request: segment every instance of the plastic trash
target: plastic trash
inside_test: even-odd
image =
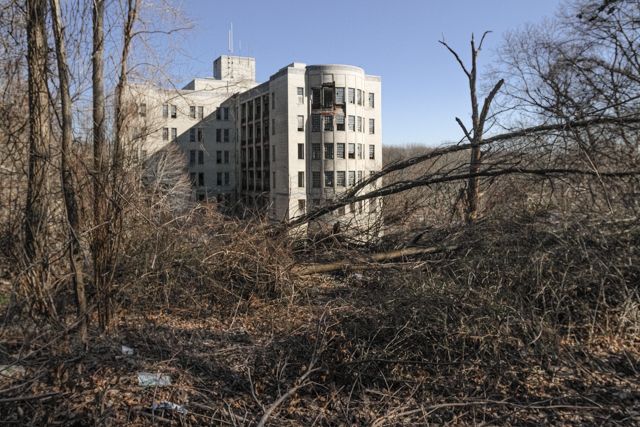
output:
[[[153,403],[152,407],[152,411],[160,410],[164,410],[173,411],[180,414],[187,414],[187,411],[188,412],[184,406],[176,404],[172,402],[164,401],[157,403]]]
[[[155,386],[161,387],[171,385],[171,378],[167,375],[158,373],[140,372],[139,371],[138,376],[139,385],[144,387]]]
[[[121,347],[121,352],[123,355],[130,356],[134,354],[134,349],[130,347],[123,345]]]

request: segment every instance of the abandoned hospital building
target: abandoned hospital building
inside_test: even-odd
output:
[[[382,168],[381,125],[381,77],[366,75],[362,68],[348,65],[310,65],[292,63],[282,68],[261,84],[256,83],[255,58],[222,55],[213,62],[213,77],[195,78],[182,89],[161,89],[145,85],[134,85],[129,88],[137,105],[136,122],[145,129],[139,153],[145,159],[169,144],[176,144],[184,152],[195,197],[199,200],[217,200],[221,202],[239,202],[251,208],[262,210],[273,220],[292,219],[311,208],[333,199]],[[379,200],[371,199],[348,205],[333,213],[333,217],[350,214],[351,218],[371,216],[380,210]],[[371,184],[361,191],[366,192],[376,184]]]

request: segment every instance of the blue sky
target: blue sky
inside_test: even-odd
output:
[[[174,63],[174,73],[185,76],[183,84],[192,76],[211,76],[212,59],[227,52],[227,36],[230,22],[234,25],[235,53],[256,57],[258,81],[262,81],[283,66],[295,61],[309,64],[340,63],[361,66],[367,73],[382,76],[383,144],[421,143],[435,145],[458,139],[461,133],[454,120],[455,116],[467,118],[469,113],[466,79],[451,56],[438,42],[442,37],[468,59],[470,33],[481,34],[486,30],[494,31],[487,40],[480,66],[489,64],[505,33],[529,23],[535,23],[553,15],[560,4],[560,0],[336,0],[309,1],[303,0],[186,0],[181,5],[194,26],[192,30],[182,35],[182,45],[187,56],[177,57]]]

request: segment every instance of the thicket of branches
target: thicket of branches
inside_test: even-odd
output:
[[[640,206],[640,45],[640,0],[576,0],[566,5],[555,20],[512,32],[501,45],[498,62],[484,73],[477,64],[492,35],[471,38],[468,50],[440,41],[460,67],[460,83],[468,87],[471,117],[451,117],[461,126],[458,143],[433,147],[384,147],[384,169],[348,190],[341,198],[283,224],[224,216],[214,206],[192,205],[182,156],[174,146],[141,163],[127,153],[135,141],[128,128],[137,111],[123,97],[129,83],[150,70],[152,34],[169,33],[170,29],[151,27],[158,13],[139,0],[77,2],[4,0],[0,2],[0,90],[0,279],[7,296],[4,335],[20,330],[24,343],[2,347],[7,364],[27,363],[55,347],[61,360],[42,362],[68,364],[68,348],[53,345],[62,337],[89,349],[116,326],[130,330],[159,361],[194,337],[208,332],[173,329],[150,344],[144,326],[151,316],[177,312],[184,317],[210,320],[236,327],[236,318],[261,343],[241,348],[249,365],[238,368],[248,379],[236,396],[246,415],[266,424],[297,392],[309,391],[288,409],[297,423],[376,423],[476,423],[476,404],[487,422],[522,422],[515,413],[542,410],[594,411],[592,420],[608,421],[607,402],[568,382],[561,385],[568,395],[539,402],[535,399],[556,389],[530,386],[532,377],[555,381],[553,369],[575,362],[575,348],[602,339],[634,342],[640,330],[640,230],[637,225]],[[347,228],[304,237],[294,231],[343,207],[382,199],[382,215],[371,217],[372,232],[355,233]],[[216,407],[213,385],[189,396],[199,407],[233,425],[242,421],[227,402]],[[209,375],[213,369],[207,357],[192,355],[176,359],[180,369]],[[58,421],[71,406],[61,406],[59,413],[28,409],[33,420]],[[11,402],[22,402],[27,381],[2,390]],[[88,423],[105,418],[106,414],[80,410]],[[133,329],[124,318],[134,314],[146,319]],[[202,418],[180,417],[182,424],[198,424]],[[614,419],[627,420],[622,403]],[[83,400],[72,386],[70,402]],[[460,401],[443,404],[449,396],[460,396]],[[93,31],[79,30],[89,21]]]

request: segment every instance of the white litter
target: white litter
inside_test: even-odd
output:
[[[140,372],[139,371],[138,376],[139,385],[144,387],[155,386],[162,387],[171,385],[171,378],[167,375],[158,373]]]
[[[184,406],[176,404],[172,402],[164,401],[163,401],[159,403],[153,403],[152,407],[152,411],[161,410],[175,411],[176,412],[180,414],[187,414],[187,411],[188,412]]]
[[[121,348],[121,353],[124,355],[129,356],[134,354],[134,349],[124,345],[122,345]]]

